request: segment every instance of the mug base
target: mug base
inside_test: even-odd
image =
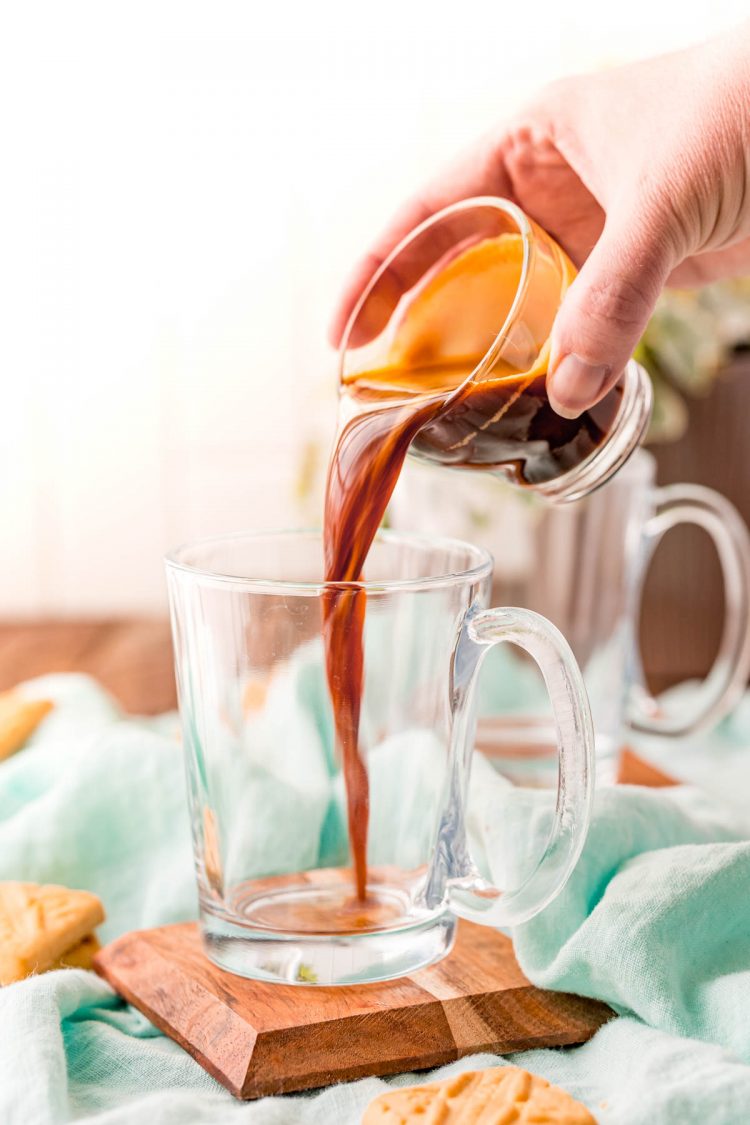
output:
[[[217,966],[240,976],[263,981],[297,985],[357,985],[400,978],[436,962],[449,953],[455,938],[456,920],[447,910],[408,912],[409,905],[402,888],[380,884],[368,887],[368,898],[363,904],[338,888],[300,883],[269,892],[267,887],[254,892],[252,882],[235,889],[222,910],[216,902],[201,902],[201,928],[205,953]]]

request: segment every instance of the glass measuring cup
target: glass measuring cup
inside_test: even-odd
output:
[[[575,276],[575,269],[559,246],[515,204],[500,198],[480,197],[456,203],[430,217],[407,236],[380,265],[354,309],[344,333],[340,353],[340,383],[344,414],[386,408],[395,410],[422,402],[439,401],[439,407],[411,442],[411,455],[448,467],[490,471],[557,501],[577,500],[600,486],[622,466],[642,439],[650,417],[652,398],[650,381],[643,369],[631,360],[615,387],[577,420],[562,419],[550,406],[545,387],[552,325],[559,305]]]

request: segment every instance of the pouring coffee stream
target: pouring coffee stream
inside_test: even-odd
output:
[[[365,561],[392,494],[410,444],[422,425],[440,409],[440,402],[433,399],[426,403],[416,403],[411,407],[389,407],[355,414],[339,433],[329,470],[324,517],[326,581],[332,583],[350,583],[360,581]],[[363,589],[351,586],[329,587],[324,600],[324,631],[327,676],[333,709],[337,743],[342,762],[347,796],[348,824],[358,900],[366,901],[366,852],[369,808],[367,767],[359,745],[359,725],[364,673],[363,640],[366,596]]]
[[[445,465],[479,469],[500,467],[518,485],[531,486],[554,478],[581,464],[605,438],[620,407],[621,389],[616,387],[603,401],[576,420],[561,419],[551,408],[545,390],[549,331],[559,299],[559,285],[541,284],[526,309],[535,351],[530,366],[520,371],[499,357],[481,379],[472,378],[513,303],[522,272],[523,250],[521,235],[505,234],[479,242],[450,257],[446,266],[428,276],[397,317],[385,364],[343,375],[338,434],[329,466],[324,513],[325,577],[330,586],[323,603],[327,674],[338,748],[346,786],[349,831],[357,899],[367,901],[368,774],[358,739],[364,679],[365,590],[351,584],[361,580],[366,559],[410,448],[421,456]],[[566,285],[575,272],[559,250]]]

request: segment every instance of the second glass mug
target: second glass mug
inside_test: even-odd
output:
[[[437,522],[446,532],[479,539],[496,555],[493,596],[535,610],[551,620],[565,634],[582,671],[594,719],[598,782],[614,781],[625,731],[668,737],[685,736],[718,722],[740,698],[750,674],[750,535],[734,505],[713,490],[693,484],[656,485],[656,465],[652,455],[641,449],[607,486],[578,502],[559,506],[537,500],[521,502],[491,480],[484,483],[451,476],[425,466],[411,465],[402,477],[390,508],[391,525],[430,534]],[[720,645],[712,668],[687,705],[683,696],[678,710],[667,710],[649,695],[642,672],[637,633],[643,583],[652,556],[666,531],[682,523],[698,525],[714,540],[723,576],[725,615]],[[490,656],[479,690],[479,745],[516,784],[551,784],[555,779],[554,732],[537,676],[521,654],[508,649]],[[472,508],[484,512],[484,528],[466,526]]]
[[[559,892],[580,855],[588,825],[592,795],[593,728],[580,672],[562,635],[539,615],[519,609],[488,609],[493,559],[485,550],[457,541],[381,532],[368,558],[366,590],[365,663],[361,742],[369,773],[368,899],[355,901],[346,824],[346,795],[333,741],[321,630],[322,600],[329,588],[321,581],[322,545],[318,532],[228,536],[180,548],[166,559],[203,937],[208,956],[229,971],[268,981],[323,985],[371,982],[406,975],[444,956],[452,947],[457,915],[495,926],[509,926],[532,917]],[[474,689],[485,652],[504,641],[520,647],[537,663],[549,693],[559,748],[558,795],[543,853],[518,857],[519,885],[499,888],[481,878],[467,848],[466,799],[474,741]],[[515,833],[520,850],[532,846]]]

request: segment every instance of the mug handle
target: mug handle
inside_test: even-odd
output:
[[[451,821],[447,851],[454,851],[448,862],[448,906],[458,916],[492,926],[515,926],[540,912],[562,890],[582,851],[590,820],[594,780],[594,735],[590,709],[582,677],[570,647],[558,629],[540,615],[522,608],[470,609],[463,620],[452,663],[451,676],[453,723],[451,764],[452,809],[465,810],[476,712],[473,703],[477,677],[488,649],[505,641],[520,646],[535,660],[543,676],[551,702],[556,730],[559,761],[557,800],[551,829],[542,856],[531,873],[517,888],[502,890],[482,880],[466,851],[465,825]],[[459,854],[455,853],[457,839]]]
[[[716,723],[729,712],[744,691],[750,672],[750,533],[735,507],[724,497],[707,487],[691,484],[676,484],[655,489],[656,511],[644,526],[644,555],[642,577],[664,534],[678,524],[693,524],[705,530],[714,542],[721,567],[724,586],[725,617],[721,640],[715,661],[698,691],[698,696],[689,712],[678,716],[665,714],[646,688],[640,656],[636,655],[636,673],[629,703],[628,724],[637,732],[673,737],[687,735]],[[635,621],[639,609],[635,606]]]

